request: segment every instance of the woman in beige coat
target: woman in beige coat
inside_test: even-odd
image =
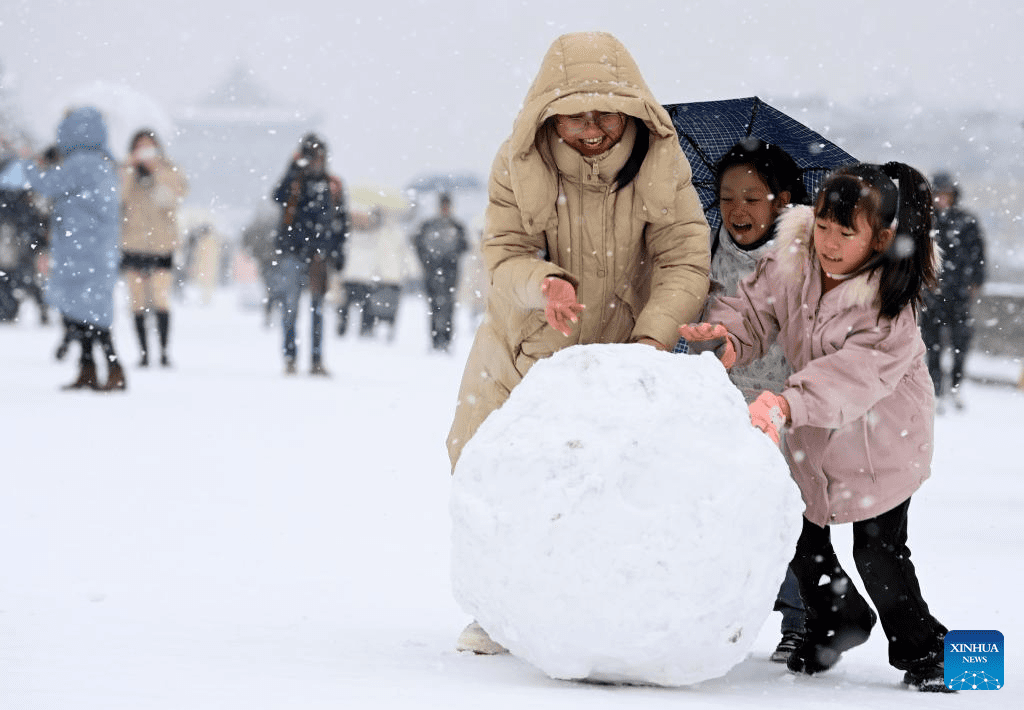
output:
[[[649,90],[631,56],[618,40],[607,33],[575,33],[559,37],[548,51],[513,126],[512,135],[503,143],[492,166],[482,250],[490,281],[486,314],[477,332],[464,372],[454,419],[447,442],[453,471],[464,445],[491,411],[499,407],[536,361],[574,344],[611,343],[643,343],[667,350],[678,340],[677,327],[699,314],[709,287],[709,229],[669,116]],[[474,623],[460,637],[458,648],[480,652],[501,651]]]
[[[708,292],[709,230],[691,180],[691,171],[666,112],[652,96],[632,58],[618,40],[606,33],[577,33],[560,37],[550,48],[513,127],[513,133],[501,147],[492,167],[482,252],[490,278],[487,311],[468,358],[448,445],[453,470],[463,446],[490,412],[501,405],[535,361],[573,344],[643,342],[664,348],[676,342],[678,325],[697,315]],[[541,287],[549,277],[568,283],[582,307],[567,336],[551,325],[544,314],[549,303]],[[565,126],[569,141],[559,135],[560,116],[585,124],[581,132],[571,133],[576,125]],[[604,150],[587,156],[576,147],[580,144]],[[605,120],[612,130],[607,132],[597,123]],[[628,181],[617,181],[625,173],[633,173]]]
[[[178,243],[177,209],[187,190],[187,183],[183,173],[165,156],[162,147],[153,131],[144,128],[135,134],[130,143],[129,155],[122,172],[122,195],[123,213],[122,236],[122,266],[129,289],[136,330],[141,350],[140,366],[145,368],[149,364],[145,317],[148,311],[155,312],[161,348],[161,364],[166,367],[170,364],[168,356],[170,293],[173,277],[173,255]]]

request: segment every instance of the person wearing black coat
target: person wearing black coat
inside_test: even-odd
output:
[[[0,193],[0,322],[17,320],[21,301],[29,297],[36,302],[40,315],[40,322],[45,325],[49,322],[48,307],[45,301],[39,268],[39,255],[46,252],[48,245],[48,217],[37,204],[38,200],[30,191],[2,189]]]
[[[947,392],[957,410],[964,407],[960,389],[964,374],[964,366],[972,338],[971,306],[985,280],[985,252],[982,231],[975,216],[958,206],[960,193],[958,185],[948,173],[939,173],[933,177],[932,186],[935,203],[934,233],[936,242],[942,253],[938,287],[933,291],[926,291],[920,318],[921,332],[927,348],[927,363],[935,387],[937,410],[941,413],[944,409],[944,397]],[[952,366],[947,383],[942,367],[942,357],[945,346],[944,337],[947,333],[952,356]]]
[[[439,214],[423,223],[413,238],[415,248],[423,269],[424,282],[430,313],[430,329],[433,350],[448,352],[453,335],[453,317],[456,291],[459,277],[459,259],[469,248],[463,225],[452,216],[450,195],[442,193],[439,197]]]
[[[311,345],[311,374],[325,376],[329,374],[322,362],[323,299],[327,289],[327,271],[329,266],[341,270],[344,262],[344,245],[348,229],[348,214],[341,180],[327,172],[327,147],[317,135],[310,133],[303,137],[299,149],[273,194],[275,201],[281,205],[282,214],[275,238],[277,257],[271,276],[275,283],[272,290],[280,295],[284,336],[283,349],[287,375],[296,372],[296,344],[295,329],[300,296],[304,287],[309,287],[312,322]]]

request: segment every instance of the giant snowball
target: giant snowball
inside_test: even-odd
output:
[[[800,530],[802,503],[782,455],[768,437],[751,426],[745,402],[714,355],[679,356],[638,345],[573,346],[535,365],[503,406],[490,415],[464,449],[453,478],[450,502],[452,521],[452,578],[455,598],[500,644],[554,678],[678,686],[721,676],[744,658],[770,613]]]

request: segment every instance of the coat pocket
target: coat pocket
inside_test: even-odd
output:
[[[602,342],[628,342],[633,330],[642,307],[639,296],[629,283],[625,283],[615,289],[613,301],[608,306],[606,316],[606,324],[602,329]]]

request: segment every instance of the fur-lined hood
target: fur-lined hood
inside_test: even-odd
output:
[[[776,243],[770,257],[776,260],[782,273],[796,282],[802,282],[807,278],[809,269],[820,269],[813,243],[814,215],[812,206],[796,205],[788,208],[778,217]],[[860,308],[870,306],[880,306],[879,295],[879,278],[876,270],[860,273],[839,286],[840,304],[842,308]]]

